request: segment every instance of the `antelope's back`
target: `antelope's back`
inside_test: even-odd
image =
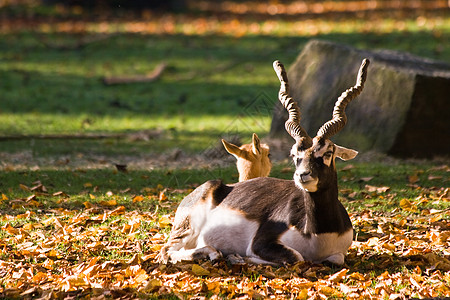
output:
[[[231,209],[239,211],[249,219],[253,220],[272,219],[276,219],[283,220],[292,213],[293,209],[291,204],[295,202],[297,207],[294,210],[302,210],[304,205],[303,198],[303,191],[297,188],[293,180],[287,180],[269,177],[261,177],[241,182],[228,186],[231,189],[221,201],[220,205]]]

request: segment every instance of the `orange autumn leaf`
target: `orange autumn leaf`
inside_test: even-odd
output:
[[[348,269],[345,269],[345,268],[338,272],[337,272],[331,276],[330,276],[328,280],[333,281],[331,282],[337,283],[341,282],[347,273],[348,271]]]
[[[381,246],[384,248],[390,251],[395,251],[396,248],[394,244],[390,243],[385,243]]]
[[[5,225],[2,229],[6,231],[10,234],[12,235],[16,235],[20,234],[20,230],[16,228],[15,228],[8,223],[8,224]]]
[[[408,221],[405,219],[401,219],[399,222],[399,226],[402,227],[406,225]]]
[[[149,244],[149,249],[150,247],[151,251],[156,252],[160,251],[162,247],[162,245],[158,244],[151,244],[150,246]]]
[[[412,183],[417,183],[419,180],[419,178],[417,174],[412,175],[408,176],[408,179],[409,183],[414,184]]]
[[[134,279],[135,283],[139,284],[144,281],[148,279],[149,276],[148,275],[145,270],[141,269],[134,275],[136,276],[132,279]]]
[[[219,294],[220,292],[220,282],[218,281],[209,281],[211,282],[207,282],[206,284],[208,291],[210,291],[214,294]]]
[[[111,200],[104,201],[100,201],[99,204],[103,206],[107,206],[112,207],[110,206],[115,206],[117,205],[117,201],[115,199],[111,199]]]
[[[285,285],[286,284],[284,280],[279,278],[276,278],[268,282],[268,285],[272,287],[272,288],[279,289],[283,289],[283,288]]]
[[[405,198],[404,198],[400,200],[399,206],[404,210],[409,211],[413,211],[411,212],[417,211],[417,208],[412,202]]]
[[[360,281],[364,281],[366,280],[364,276],[361,273],[357,272],[353,272],[355,273],[351,273],[348,277],[351,279]]]
[[[159,197],[159,201],[162,202],[160,201],[164,201],[168,200],[168,199],[164,192],[160,192]]]
[[[120,206],[118,207],[112,211],[111,210],[110,215],[119,215],[124,214],[125,210],[125,207],[124,206]]]
[[[53,269],[54,261],[51,259],[47,258],[42,264],[41,266],[45,268],[50,270]]]
[[[28,230],[29,231],[33,229],[34,228],[34,224],[32,223],[28,223],[24,224],[22,228],[25,230]]]
[[[337,290],[332,287],[326,286],[328,285],[323,285],[317,284],[316,287],[317,291],[321,293],[328,297],[341,298],[344,296],[341,292]]]
[[[48,276],[47,274],[42,272],[39,272],[35,274],[32,279],[33,282],[37,283],[47,280]]]
[[[82,205],[84,205],[86,209],[92,208],[93,206],[93,204],[87,201],[86,201],[82,203],[84,204]]]
[[[163,228],[170,226],[172,223],[170,215],[164,215],[160,217],[158,222],[160,227]]]
[[[140,202],[144,200],[144,197],[140,195],[136,196],[135,196],[132,201],[134,202],[132,203],[135,203]]]

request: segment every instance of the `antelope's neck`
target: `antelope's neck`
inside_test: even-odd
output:
[[[338,199],[338,190],[337,185],[333,185],[329,188],[312,193],[305,193],[305,221],[304,234],[316,234],[333,232],[344,233],[351,226],[348,215]]]

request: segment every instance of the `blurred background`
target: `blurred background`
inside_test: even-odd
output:
[[[276,101],[279,84],[272,68],[272,61],[279,59],[289,68],[307,42],[313,39],[329,40],[368,50],[385,49],[397,50],[450,63],[450,10],[448,0],[386,0],[216,1],[170,0],[166,1],[76,0],[0,0],[0,145],[3,164],[32,161],[38,165],[54,161],[73,161],[90,157],[93,162],[105,161],[104,157],[145,156],[147,160],[173,149],[174,153],[202,153],[217,146],[221,137],[233,136],[243,143],[249,142],[254,131],[264,138],[269,133],[273,106]]]

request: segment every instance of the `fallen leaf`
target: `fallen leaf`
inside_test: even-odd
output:
[[[321,293],[328,297],[338,298],[342,298],[344,296],[342,293],[335,289],[331,287],[324,285],[316,285],[316,289]]]
[[[34,227],[34,224],[32,223],[28,223],[24,224],[22,228],[25,230],[31,231]]]
[[[342,168],[341,167],[341,171],[346,171],[351,170],[355,168],[355,166],[351,164],[349,164],[347,165]]]
[[[19,186],[22,190],[26,191],[30,191],[30,188],[27,186],[23,184],[19,184]]]
[[[360,181],[367,182],[373,179],[375,177],[363,177],[359,179],[362,180]]]
[[[379,238],[377,237],[371,237],[373,238],[369,238],[366,243],[367,243],[367,245],[371,247],[376,246],[379,244]]]
[[[125,208],[124,206],[120,206],[118,207],[112,211],[111,210],[110,215],[120,215],[124,213],[126,209]]]
[[[388,187],[383,186],[383,187],[372,186],[370,185],[365,185],[365,189],[369,192],[384,193],[390,190],[390,188]]]
[[[408,182],[412,184],[415,183],[417,183],[419,180],[419,178],[417,174],[412,175],[408,176]]]
[[[400,200],[399,206],[404,210],[409,211],[413,211],[411,212],[417,211],[417,207],[407,199],[405,198],[404,198]]]
[[[157,279],[151,279],[146,285],[143,289],[149,292],[154,292],[158,290],[162,285],[162,284],[161,280]]]
[[[304,289],[300,290],[300,291],[296,297],[296,299],[303,300],[305,300],[309,298],[308,291],[308,289]]]
[[[345,269],[345,268],[338,272],[337,272],[328,278],[328,280],[334,282],[334,283],[338,283],[342,281],[343,277],[344,278],[348,271],[348,269]]]
[[[117,201],[114,199],[110,199],[112,200],[104,201],[100,201],[99,204],[103,206],[107,206],[112,207],[110,206],[115,206],[117,205]]]
[[[218,281],[210,281],[206,283],[207,290],[212,292],[214,294],[219,294],[220,292],[220,282]]]
[[[164,192],[162,192],[164,191],[160,192],[159,196],[159,200],[160,202],[168,200],[168,199]]]
[[[159,222],[158,222],[160,227],[163,228],[170,226],[172,223],[170,215],[164,215],[159,218]]]
[[[357,272],[353,272],[355,273],[351,273],[348,277],[351,279],[360,281],[364,281],[366,280],[364,276],[361,273]]]
[[[401,219],[399,222],[399,226],[402,227],[406,225],[407,224],[407,220],[405,219]]]
[[[210,275],[210,272],[199,265],[197,264],[193,264],[191,269],[194,274],[198,276],[205,276]]]
[[[47,280],[48,277],[46,273],[40,272],[39,272],[35,274],[32,279],[33,282],[37,283]]]
[[[396,248],[394,244],[389,243],[385,243],[381,246],[384,248],[390,251],[395,251]]]
[[[86,209],[92,208],[93,206],[93,204],[89,203],[91,202],[86,201],[82,203],[84,204],[82,205],[84,205]]]
[[[140,195],[139,196],[135,196],[132,201],[134,202],[132,203],[140,202],[144,200],[144,197]]]
[[[47,259],[42,263],[42,267],[43,267],[47,269],[52,270],[53,268],[54,262],[53,260],[48,258],[49,259]]]
[[[62,191],[59,191],[52,194],[54,196],[68,197],[68,195],[66,193]]]
[[[141,257],[137,252],[131,259],[127,261],[127,264],[130,265],[136,265],[141,264],[143,260],[142,259]]]

